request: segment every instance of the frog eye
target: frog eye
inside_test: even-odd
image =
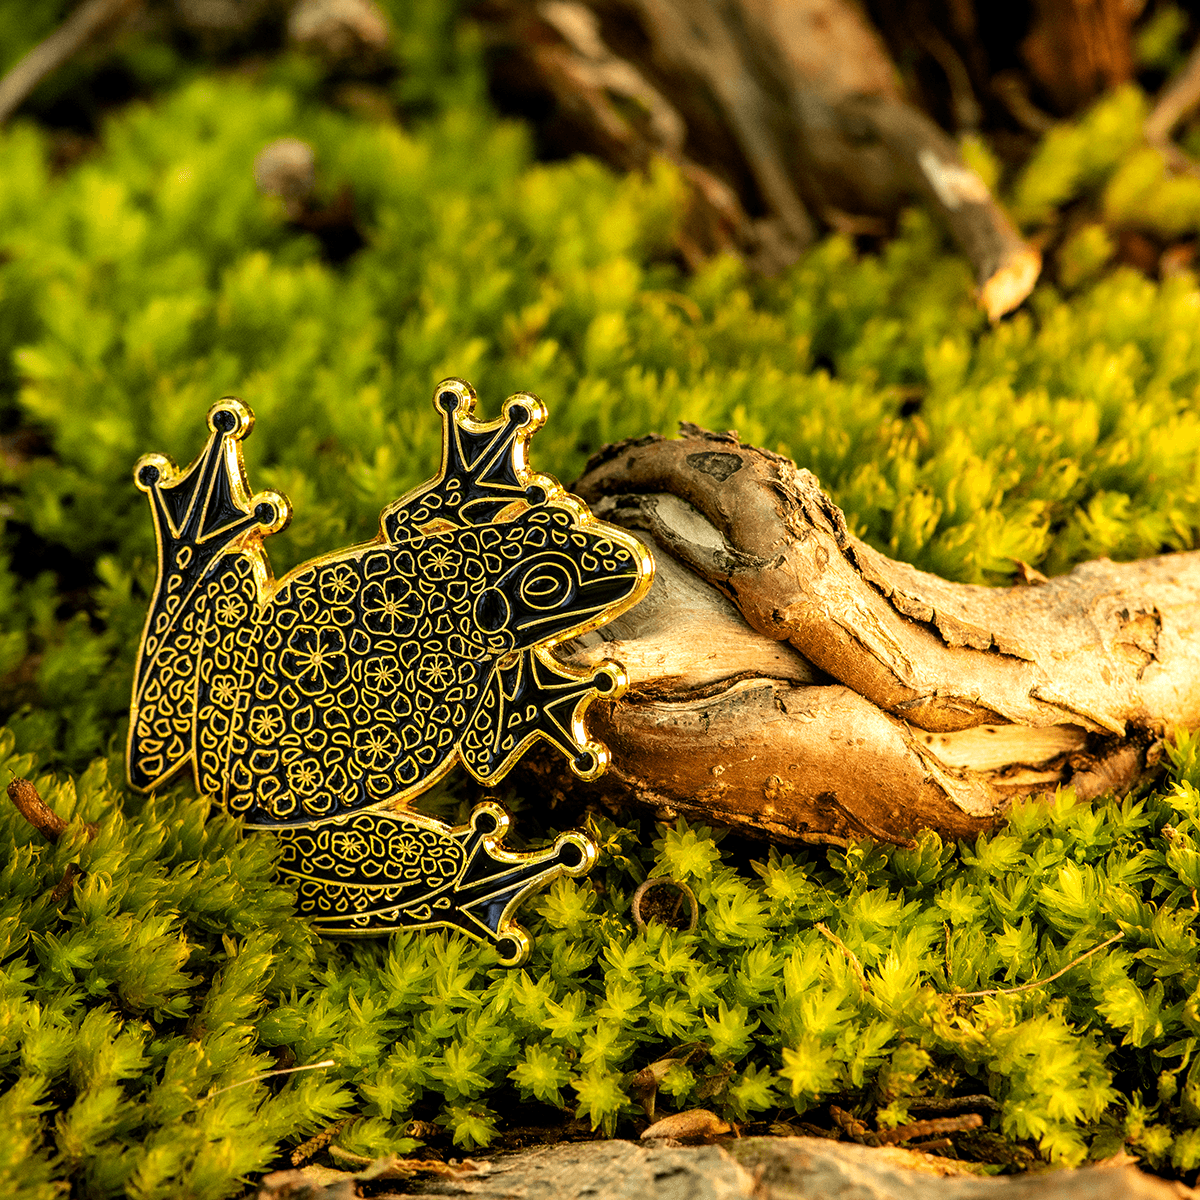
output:
[[[535,565],[525,575],[520,586],[520,598],[528,607],[538,610],[547,610],[559,607],[569,599],[574,589],[570,575],[562,566],[552,563]]]

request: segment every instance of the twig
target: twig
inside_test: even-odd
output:
[[[913,30],[916,40],[930,55],[942,70],[949,88],[952,108],[956,127],[960,131],[978,129],[983,114],[973,91],[969,73],[962,58],[947,37],[929,21],[919,19],[914,23]]]
[[[35,828],[50,842],[56,843],[68,826],[66,821],[46,805],[36,787],[28,780],[21,778],[12,778],[6,789],[9,798],[27,822]],[[93,823],[87,823],[85,827],[89,840],[95,838],[98,827]]]
[[[38,830],[49,841],[55,844],[67,827],[67,823],[45,804],[35,786],[28,780],[21,778],[14,778],[7,786],[8,797],[28,823]]]
[[[830,1115],[836,1126],[848,1136],[857,1141],[861,1141],[867,1136],[868,1132],[866,1125],[851,1113],[835,1105],[829,1104]]]
[[[864,970],[859,960],[852,950],[835,934],[822,923],[818,922],[815,926],[819,933],[841,949],[852,967],[864,992],[869,990]]]
[[[75,882],[84,872],[74,863],[69,863],[60,882],[56,885],[51,894],[51,902],[56,905],[60,904],[71,891]]]
[[[918,1138],[977,1129],[984,1123],[979,1113],[970,1113],[961,1116],[913,1122],[889,1130],[866,1134],[867,1145],[880,1146],[892,1145]]]
[[[959,1097],[922,1097],[906,1098],[904,1104],[911,1111],[943,1111],[967,1108],[987,1108],[996,1111],[1000,1106],[994,1098],[985,1094],[975,1094]]]
[[[1002,994],[1009,994],[1028,990],[1045,985],[1057,979],[1095,953],[1122,939],[1124,933],[1118,933],[1082,954],[1055,973],[1048,977],[1007,988],[988,989],[970,992],[948,993],[957,999],[983,997]]]
[[[1200,102],[1200,42],[1192,52],[1183,70],[1162,92],[1144,125],[1144,133],[1147,141],[1165,154],[1171,165],[1177,169],[1195,167],[1170,140],[1173,130]]]
[[[991,82],[992,91],[999,98],[1013,118],[1026,130],[1039,136],[1046,134],[1057,122],[1031,101],[1023,75],[1016,71],[1005,71],[996,75]]]
[[[81,48],[107,25],[141,2],[141,0],[85,0],[60,27],[26,54],[0,81],[0,125],[8,120],[20,105],[41,81],[71,59]]]
[[[297,1167],[317,1153],[330,1143],[334,1137],[338,1136],[354,1118],[346,1117],[330,1125],[295,1148],[290,1157],[293,1167]]]
[[[256,1083],[269,1078],[309,1070],[328,1068],[336,1065],[335,1060],[326,1060],[318,1063],[269,1071],[207,1093],[198,1103],[204,1103],[218,1095],[240,1087]]]

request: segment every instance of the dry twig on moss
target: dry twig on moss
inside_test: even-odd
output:
[[[38,830],[49,841],[55,844],[68,827],[66,821],[46,805],[35,785],[27,779],[13,778],[7,786],[7,796],[28,823]],[[93,823],[87,823],[85,829],[89,841],[96,836],[97,826]],[[65,878],[60,887],[69,884]]]
[[[1123,939],[1124,933],[1118,933],[1081,954],[1063,967],[1049,976],[1010,987],[985,989],[976,991],[952,993],[954,999],[976,998],[1017,993],[1037,988],[1053,982],[1096,953]]]
[[[42,80],[60,68],[113,23],[142,5],[142,0],[85,0],[58,29],[32,49],[0,79],[0,124],[7,121]]]
[[[28,780],[21,778],[13,778],[7,787],[7,796],[28,823],[34,827],[50,842],[56,842],[67,827],[67,823],[44,803],[37,788]]]

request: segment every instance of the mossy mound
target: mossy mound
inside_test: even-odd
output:
[[[1200,1167],[1200,1084],[1196,886],[1200,886],[1200,769],[1194,740],[1176,750],[1174,785],[1158,794],[1091,807],[1069,796],[1018,806],[1005,833],[955,849],[929,833],[908,851],[862,843],[841,851],[765,855],[748,866],[742,846],[724,855],[708,829],[594,822],[605,856],[592,881],[561,881],[536,905],[534,957],[524,970],[498,968],[494,951],[445,935],[406,935],[358,947],[316,943],[270,875],[274,842],[179,792],[141,801],[112,786],[102,760],[75,781],[38,780],[49,805],[71,823],[54,846],[5,809],[0,996],[0,1184],[12,1197],[53,1198],[66,1180],[81,1197],[227,1197],[306,1137],[335,1123],[338,1148],[364,1157],[412,1151],[421,1140],[448,1150],[487,1147],[516,1125],[559,1135],[570,1117],[611,1136],[643,1116],[631,1073],[659,1062],[658,1112],[704,1105],[756,1132],[803,1119],[827,1123],[832,1102],[888,1129],[918,1116],[926,1099],[988,1092],[997,1104],[991,1130],[960,1137],[958,1153],[999,1168],[1107,1157],[1126,1147],[1152,1166],[1189,1174]],[[630,927],[630,894],[647,873],[685,881],[696,893],[701,919],[692,934],[652,923],[643,935]],[[29,773],[7,732],[0,736],[0,770]],[[83,873],[69,887],[59,887],[70,863]]]

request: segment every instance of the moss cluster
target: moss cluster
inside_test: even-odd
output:
[[[142,46],[145,79],[172,79],[157,98],[113,114],[94,153],[62,170],[46,133],[22,121],[0,134],[0,699],[8,725],[0,772],[59,769],[40,784],[62,816],[100,823],[93,841],[79,824],[52,848],[7,813],[0,925],[0,1175],[8,1194],[49,1198],[69,1178],[80,1196],[227,1196],[282,1148],[343,1115],[360,1117],[338,1140],[360,1154],[404,1148],[411,1120],[439,1123],[461,1148],[488,1144],[513,1100],[568,1110],[610,1132],[635,1115],[629,1073],[691,1041],[707,1052],[667,1073],[661,1105],[704,1103],[742,1121],[813,1110],[832,1098],[884,1123],[902,1123],[913,1098],[985,1088],[1001,1103],[997,1131],[1068,1162],[1126,1145],[1152,1163],[1188,1172],[1200,1165],[1196,916],[1200,814],[1193,743],[1182,742],[1173,790],[1116,805],[1026,805],[1004,835],[956,850],[927,837],[914,852],[864,846],[748,865],[702,830],[605,827],[600,883],[561,884],[541,902],[533,966],[504,974],[488,951],[440,936],[351,949],[314,945],[270,879],[271,849],[180,789],[145,802],[115,788],[132,665],[154,569],[149,522],[129,469],[146,450],[193,458],[211,400],[236,392],[259,416],[247,453],[254,484],[289,494],[297,519],[269,548],[277,570],[373,534],[380,508],[432,473],[440,438],[429,390],[447,374],[472,379],[491,413],[514,390],[539,392],[551,419],[534,444],[535,465],[569,480],[600,444],[689,421],[739,432],[814,469],[859,533],[887,552],[957,580],[1004,583],[1020,559],[1051,573],[1100,555],[1128,558],[1195,546],[1200,524],[1200,288],[1187,272],[1157,282],[1106,264],[1121,224],[1175,237],[1200,227],[1193,182],[1158,176],[1136,134],[1145,99],[1127,90],[1048,136],[1011,196],[1027,225],[1053,224],[1064,205],[1092,205],[1024,312],[990,329],[973,303],[969,270],[920,211],[879,255],[832,236],[779,280],[754,279],[731,258],[686,275],[673,249],[685,189],[669,166],[620,179],[588,159],[536,164],[526,130],[489,112],[478,44],[441,2],[395,2],[401,122],[334,102],[317,67],[284,54],[252,73],[186,75]],[[339,264],[252,181],[254,156],[277,136],[304,137],[317,151],[319,207],[348,190],[363,248]],[[696,935],[630,930],[629,895],[646,870],[692,879],[703,913]],[[1117,931],[1124,939],[1042,988],[967,1002],[945,995],[1042,979]],[[335,1067],[247,1084],[271,1068],[328,1059]],[[49,898],[71,861],[86,872],[62,903]],[[0,4],[0,46],[17,53],[17,37]]]
[[[1155,284],[1128,268],[1099,274],[1069,296],[1044,284],[1026,311],[990,330],[973,304],[969,272],[919,212],[880,256],[859,255],[845,238],[828,238],[781,280],[753,280],[730,258],[685,277],[671,252],[682,187],[670,168],[618,179],[590,160],[533,164],[525,130],[492,118],[469,86],[415,128],[369,121],[320,102],[304,65],[284,58],[260,81],[206,76],[110,120],[99,152],[61,175],[51,172],[45,136],[20,123],[0,139],[0,401],[9,424],[37,432],[31,453],[8,453],[0,469],[14,527],[0,579],[0,660],[21,747],[78,764],[105,748],[122,710],[152,559],[149,523],[127,473],[138,454],[154,449],[188,462],[202,442],[202,412],[220,394],[242,394],[260,418],[247,452],[254,482],[291,495],[297,519],[270,547],[277,570],[371,534],[380,508],[433,471],[439,430],[427,406],[432,383],[450,373],[472,379],[492,412],[512,390],[535,390],[549,401],[552,420],[536,442],[537,465],[570,479],[591,451],[614,438],[673,428],[678,419],[731,428],[812,468],[846,511],[854,530],[892,554],[957,580],[1005,582],[1018,558],[1053,573],[1096,555],[1130,558],[1193,545],[1200,522],[1197,317],[1200,295],[1190,274]],[[250,167],[260,148],[277,136],[302,136],[314,145],[325,199],[349,187],[366,246],[340,267],[323,260],[319,240],[289,223],[279,201],[257,194]]]
[[[458,937],[407,935],[356,948],[316,945],[271,874],[273,843],[177,792],[140,802],[113,787],[101,760],[75,782],[38,781],[68,829],[50,846],[11,809],[0,812],[0,835],[8,849],[0,890],[0,1080],[0,1187],[11,1197],[51,1200],[66,1179],[82,1197],[223,1198],[305,1136],[344,1117],[356,1118],[336,1135],[340,1149],[365,1156],[411,1151],[414,1133],[467,1150],[489,1145],[514,1117],[551,1126],[572,1114],[609,1135],[642,1116],[632,1073],[659,1061],[658,1112],[704,1104],[741,1123],[820,1117],[831,1100],[886,1128],[905,1124],[927,1098],[989,1092],[999,1106],[993,1134],[959,1145],[967,1156],[1001,1165],[1028,1165],[1027,1145],[1052,1161],[1075,1163],[1129,1149],[1153,1166],[1188,1173],[1200,1168],[1200,951],[1194,931],[1200,871],[1200,742],[1186,739],[1174,750],[1174,785],[1160,794],[1091,807],[1066,795],[1017,807],[1005,832],[956,849],[929,833],[907,851],[860,843],[843,851],[764,855],[749,871],[704,828],[593,824],[605,854],[594,880],[560,880],[536,905],[534,958],[520,971],[498,968],[494,952]],[[629,923],[630,894],[646,875],[685,880],[697,896],[701,920],[692,934],[654,923],[641,935]],[[0,771],[28,772],[7,732],[0,736]],[[70,863],[82,872],[73,889],[56,889]],[[272,1069],[318,1064],[318,1069],[270,1078]]]

